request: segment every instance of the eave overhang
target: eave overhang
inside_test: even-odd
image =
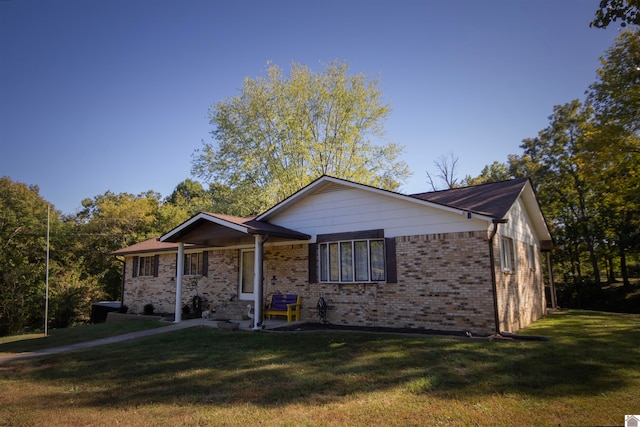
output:
[[[269,236],[271,240],[283,241],[294,240],[309,240],[312,236],[283,227],[271,224],[265,221],[259,221],[254,217],[237,217],[205,212],[201,212],[159,238],[159,242],[180,243],[187,243],[210,247],[221,247],[238,245],[253,244],[255,235]]]

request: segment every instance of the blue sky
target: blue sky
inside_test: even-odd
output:
[[[618,34],[617,28],[602,30],[588,27],[600,0],[455,0],[429,1],[325,0],[321,1],[281,0],[9,0],[0,2],[0,176],[38,186],[43,197],[65,213],[74,213],[84,200],[109,191],[137,194],[151,189],[168,196],[178,183],[190,176],[192,156],[204,141],[210,142],[209,106],[238,92],[244,78],[264,76],[268,60],[288,71],[290,62],[304,63],[317,72],[333,59],[349,62],[351,71],[379,79],[386,100],[394,108],[385,125],[388,140],[405,146],[405,158],[414,174],[400,189],[407,194],[430,190],[425,171],[434,171],[433,161],[450,152],[459,158],[458,177],[478,175],[483,166],[520,152],[521,139],[534,136],[547,125],[553,106],[584,97],[584,92],[595,79],[599,59]]]

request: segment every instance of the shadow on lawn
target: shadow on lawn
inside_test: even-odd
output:
[[[73,384],[78,392],[73,396],[74,405],[130,407],[155,402],[186,404],[231,404],[246,403],[274,406],[297,402],[332,402],[349,395],[399,388],[409,393],[458,398],[510,393],[552,398],[562,396],[592,396],[626,387],[634,380],[625,376],[625,369],[640,364],[640,346],[638,317],[629,318],[628,324],[606,325],[610,318],[587,314],[578,318],[560,315],[559,321],[532,328],[531,333],[548,335],[552,339],[547,342],[516,341],[508,342],[490,342],[485,340],[346,333],[299,333],[283,334],[223,332],[204,328],[195,328],[137,341],[34,361],[20,362],[32,369],[28,375],[40,382]],[[50,396],[51,405],[56,406],[60,396]]]

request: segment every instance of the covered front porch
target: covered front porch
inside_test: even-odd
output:
[[[241,259],[247,258],[244,265],[252,265],[252,283],[243,283],[250,278],[243,277],[243,272],[247,273],[251,270],[240,268],[238,297],[245,300],[250,297],[254,308],[253,316],[256,320],[253,329],[262,329],[265,325],[263,318],[264,296],[263,292],[264,278],[264,247],[266,242],[275,244],[290,243],[299,244],[303,241],[309,241],[312,236],[265,222],[261,222],[252,217],[244,218],[202,212],[159,238],[160,242],[177,243],[178,247],[175,287],[175,323],[182,322],[182,293],[184,281],[184,275],[185,245],[194,245],[198,247],[215,249],[248,247],[253,250],[246,249],[242,252]],[[272,320],[268,322],[277,322],[277,320]]]

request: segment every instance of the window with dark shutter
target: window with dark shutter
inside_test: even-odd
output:
[[[157,274],[159,255],[152,255],[148,256],[134,257],[134,266],[133,277],[157,277]]]
[[[184,259],[184,268],[183,272],[185,276],[205,276],[205,268],[207,268],[205,265],[205,255],[208,259],[208,252],[195,252],[185,254]]]
[[[310,282],[315,281],[330,283],[375,283],[380,282],[397,283],[395,238],[384,238],[384,230],[362,231],[321,235],[317,236],[318,243],[309,247],[309,270]]]

